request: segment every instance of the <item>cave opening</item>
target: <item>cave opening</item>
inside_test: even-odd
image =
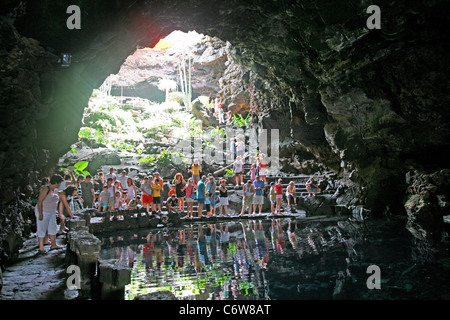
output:
[[[82,124],[78,132],[78,139],[59,160],[59,166],[64,172],[81,161],[90,163],[84,171],[85,175],[101,170],[105,171],[110,164],[106,155],[106,161],[89,161],[91,154],[107,154],[114,153],[122,159],[129,159],[128,164],[150,166],[160,159],[169,155],[180,154],[173,147],[188,139],[204,139],[199,147],[203,149],[212,145],[212,140],[219,136],[226,138],[229,133],[239,128],[239,138],[246,140],[243,130],[247,130],[250,125],[250,97],[244,78],[245,68],[235,60],[232,54],[233,48],[229,42],[193,31],[186,32],[175,30],[152,46],[138,46],[134,52],[126,58],[117,73],[109,75],[99,87],[94,89],[83,112]],[[189,154],[181,154],[186,168],[192,164],[188,161],[198,150]]]

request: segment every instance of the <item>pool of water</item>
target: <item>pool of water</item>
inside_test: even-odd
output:
[[[284,219],[268,220],[249,220],[238,222],[184,225],[178,229],[141,230],[134,232],[115,233],[101,237],[103,243],[101,259],[124,259],[132,269],[132,282],[125,288],[124,299],[132,299],[137,296],[158,291],[169,290],[179,299],[194,300],[270,300],[313,299],[450,299],[450,258],[448,241],[445,239],[431,248],[429,244],[417,241],[405,227],[405,220],[401,219],[356,222],[351,220],[306,223]]]

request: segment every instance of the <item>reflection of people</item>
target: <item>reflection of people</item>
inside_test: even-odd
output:
[[[308,192],[309,196],[311,196],[311,191],[315,192],[314,193],[314,196],[316,196],[317,192],[320,192],[321,190],[319,187],[319,186],[315,180],[314,181],[314,177],[310,177],[308,181],[307,181],[305,185]]]

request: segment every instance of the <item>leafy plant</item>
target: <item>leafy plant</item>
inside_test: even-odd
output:
[[[233,114],[233,124],[237,127],[243,127],[247,126],[250,122],[250,114],[248,114],[246,118],[242,118],[244,117],[240,114],[239,113],[237,117],[236,114]]]
[[[225,172],[225,177],[227,178],[231,176],[234,176],[235,174],[234,170],[232,169],[225,169],[224,174]]]
[[[153,166],[155,164],[156,158],[152,156],[147,156],[147,157],[139,159],[137,162],[139,164],[143,166]]]
[[[89,163],[88,161],[78,161],[78,162],[74,164],[74,170],[73,170],[76,175],[85,175],[83,176],[91,175],[89,171],[85,170],[88,167]],[[61,168],[65,173],[69,173],[71,171],[67,168]]]

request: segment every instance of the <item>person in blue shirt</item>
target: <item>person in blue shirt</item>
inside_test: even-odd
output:
[[[255,214],[257,206],[259,206],[259,213],[261,214],[263,203],[264,205],[264,192],[265,184],[263,180],[261,179],[259,175],[257,175],[255,180],[253,183],[253,185],[255,189],[255,195],[253,201],[253,213]]]
[[[206,193],[205,182],[207,178],[204,174],[202,177],[202,178],[197,185],[197,192],[198,212],[198,217],[202,217],[202,213],[204,202],[205,204]]]

